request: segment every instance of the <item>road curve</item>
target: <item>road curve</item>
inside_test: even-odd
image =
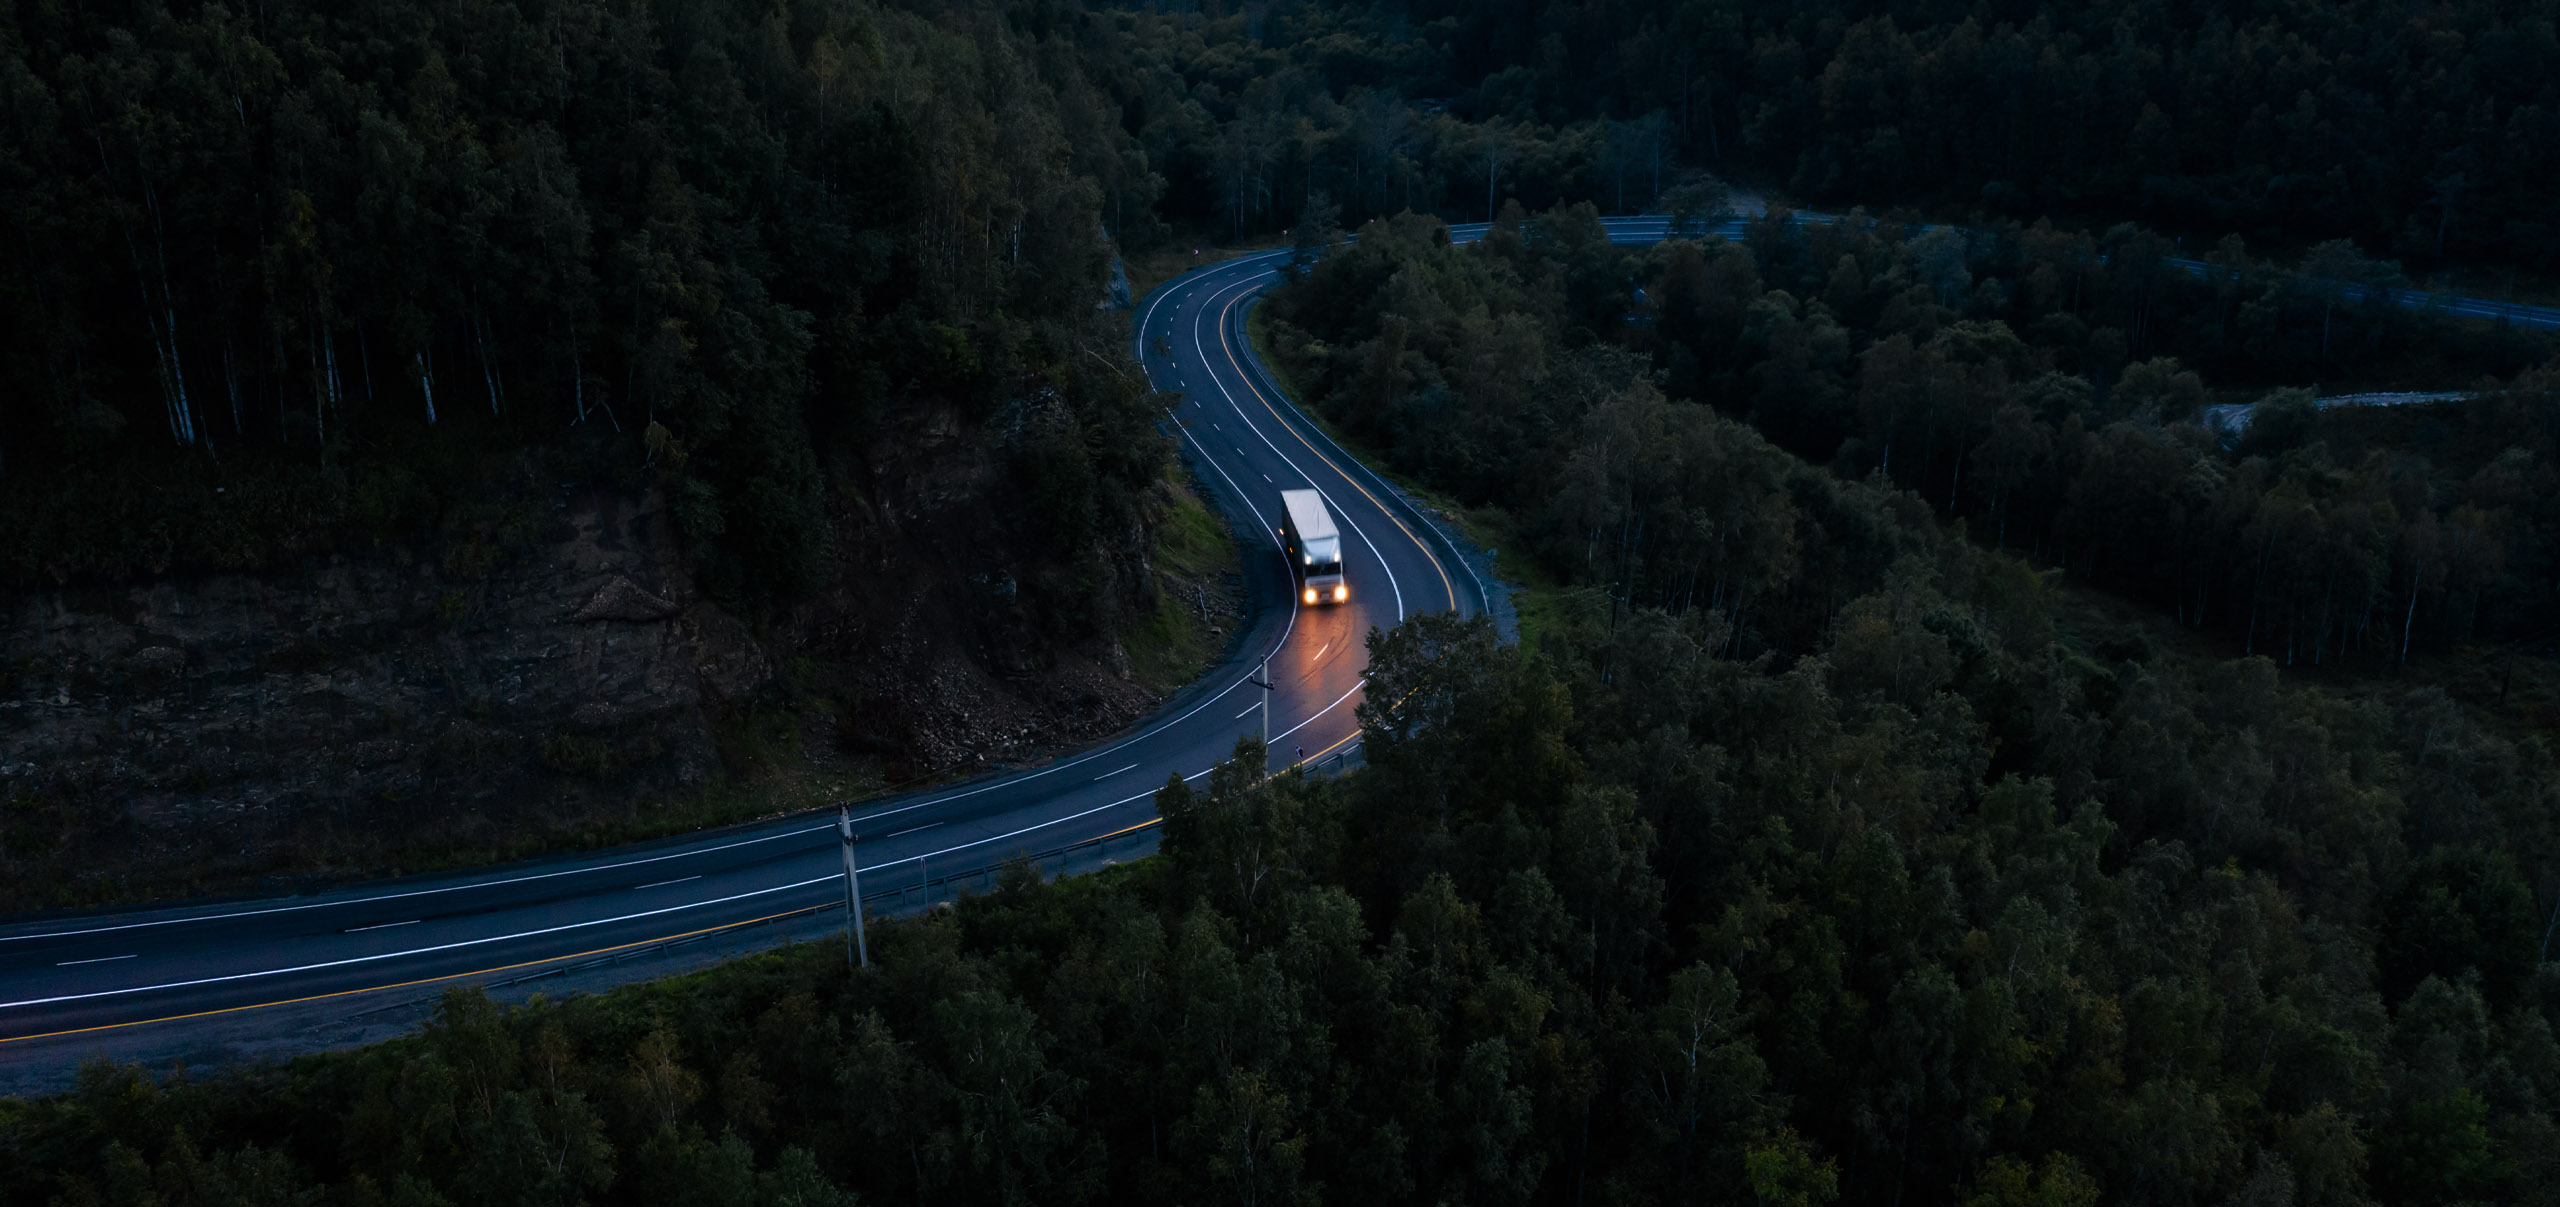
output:
[[[1275,762],[1336,763],[1355,754],[1366,634],[1424,610],[1480,611],[1483,590],[1439,533],[1393,491],[1338,448],[1281,397],[1243,338],[1246,309],[1278,276],[1268,253],[1185,273],[1139,303],[1134,339],[1197,477],[1238,528],[1260,614],[1227,659],[1121,737],[1044,765],[862,805],[854,812],[866,898],[915,902],[946,895],[958,874],[1115,835],[1118,850],[1084,848],[1090,864],[1152,848],[1153,793],[1173,774],[1197,780],[1265,722],[1253,672],[1269,658],[1269,734]],[[398,991],[519,976],[842,903],[843,887],[832,816],[806,814],[660,842],[286,898],[182,904],[0,924],[0,1060],[66,1060],[69,1053],[160,1051],[189,1026],[238,1026],[247,1010],[340,997],[351,1013]],[[1305,487],[1323,492],[1346,535],[1347,604],[1298,605],[1275,541],[1279,490]]]
[[[1265,607],[1227,659],[1121,737],[1041,766],[862,805],[855,815],[867,898],[943,897],[956,877],[1010,858],[1118,837],[1124,857],[1151,846],[1152,792],[1174,774],[1197,780],[1264,722],[1251,675],[1267,656],[1271,672],[1269,727],[1276,762],[1354,755],[1366,633],[1424,610],[1481,611],[1485,590],[1428,520],[1289,405],[1254,358],[1243,333],[1249,307],[1277,278],[1282,253],[1262,253],[1191,271],[1158,289],[1136,307],[1132,338],[1198,479],[1244,534],[1248,578]],[[840,859],[830,817],[806,814],[660,842],[288,898],[183,904],[0,924],[0,1061],[64,1059],[74,1048],[25,1041],[76,1037],[80,1053],[140,1050],[204,1019],[341,996],[351,1012],[390,991],[514,977],[841,903]],[[1349,603],[1305,608],[1294,600],[1275,541],[1279,491],[1304,486],[1323,492],[1345,531]],[[2560,326],[2560,311],[2454,298],[2447,310],[2536,326]],[[1662,217],[1605,220],[1613,242],[1642,245],[1666,236]],[[1452,227],[1460,242],[1481,237],[1483,223]]]

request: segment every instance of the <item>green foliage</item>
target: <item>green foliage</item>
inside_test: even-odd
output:
[[[2465,846],[2447,846],[2432,851],[2409,872],[2388,912],[2388,928],[2382,949],[2384,984],[2398,996],[2426,976],[2477,983],[2491,998],[2504,1002],[2523,990],[2535,970],[2541,935],[2533,898],[2509,854]]]
[[[1214,513],[1191,491],[1168,484],[1158,497],[1162,500],[1161,512],[1151,518],[1156,541],[1147,558],[1153,574],[1152,599],[1135,620],[1120,627],[1118,635],[1138,682],[1168,692],[1196,678],[1224,649],[1239,619],[1207,604],[1213,587],[1221,600],[1240,569],[1236,541],[1224,518]]]
[[[1711,212],[1715,193],[1692,186],[1695,168],[1769,182],[1821,204],[1920,204],[2000,216],[2072,212],[2311,242],[2344,236],[2410,260],[2560,268],[2560,231],[2540,209],[2540,183],[2554,175],[2555,115],[2530,64],[2556,49],[2546,11],[2477,3],[2442,5],[2417,18],[2397,4],[2284,0],[2205,20],[2123,1],[1992,9],[1765,0],[1594,0],[1540,11],[1508,4],[1322,0],[1283,7],[1131,7],[1115,15],[1128,48],[1114,78],[1131,103],[1164,213],[1243,232],[1293,226],[1305,197],[1328,193],[1355,222],[1405,209],[1487,219],[1507,196],[1535,208],[1587,199],[1615,212]]]
[[[2095,622],[2015,549],[2300,662],[2412,643],[2548,627],[2554,523],[2547,370],[2449,419],[2328,413],[2279,396],[2237,449],[2193,423],[2215,394],[2427,365],[2512,375],[2541,348],[2348,295],[2398,271],[2333,242],[2293,274],[2226,245],[2193,277],[2153,232],[1754,223],[1741,241],[1613,247],[1586,203],[1530,215],[1499,200],[1648,199],[1682,153],[1783,166],[1815,197],[1975,194],[1995,208],[2071,198],[2225,214],[2303,209],[2334,231],[2404,225],[2425,182],[2445,233],[2497,213],[2526,249],[2548,242],[2519,198],[2545,176],[2521,70],[2547,29],[2458,9],[2422,37],[2331,39],[2317,71],[2282,31],[2360,18],[2288,8],[2202,25],[2089,6],[2019,24],[1745,7],[1564,11],[1316,4],[1236,13],[795,5],[778,10],[475,12],[341,37],[313,11],[273,10],[274,38],[214,9],[136,21],[34,8],[14,17],[33,167],[4,178],[36,267],[11,294],[13,372],[74,385],[5,415],[7,447],[95,466],[161,436],[154,326],[79,264],[133,262],[119,235],[154,172],[221,183],[175,215],[173,269],[142,284],[190,315],[228,314],[250,412],[231,439],[298,449],[425,420],[304,389],[286,370],[349,341],[443,371],[448,431],[474,367],[518,390],[485,429],[499,447],[536,407],[617,406],[718,587],[747,597],[822,580],[837,452],[880,433],[975,427],[1042,555],[1023,592],[1066,615],[1163,462],[1143,390],[1085,344],[1103,222],[1135,241],[1169,213],[1250,232],[1297,213],[1327,245],[1319,186],[1356,216],[1441,204],[1498,219],[1474,249],[1411,214],[1371,223],[1273,300],[1272,348],[1334,424],[1464,503],[1495,503],[1559,589],[1531,653],[1445,614],[1370,635],[1361,772],[1273,776],[1253,743],[1199,785],[1165,784],[1161,858],[1064,885],[1021,867],[950,914],[882,927],[869,973],[818,943],[676,982],[511,1012],[460,992],[420,1037],[192,1083],[95,1068],[75,1094],[0,1111],[15,1193],[75,1203],[176,1195],[468,1201],[1523,1202],[2368,1203],[2521,1199],[2549,1181],[2560,1054],[2538,920],[2560,899],[2552,750],[2425,688],[2346,694]],[[788,749],[789,719],[749,714],[722,736],[741,765]],[[2323,174],[2345,145],[2397,186],[2349,204]],[[2424,53],[2447,85],[2384,104],[2361,90]],[[129,552],[21,555],[21,570],[160,564]],[[2504,123],[2504,161],[2415,163]],[[454,523],[471,565],[507,553],[504,523]],[[188,364],[222,363],[214,320],[187,319]],[[2409,137],[2458,93],[2465,134]],[[234,156],[233,126],[305,156]]]
[[[2430,693],[2360,702],[2286,680],[2265,660],[2199,658],[2089,624],[2011,559],[1941,533],[1880,486],[1793,495],[1807,548],[1871,567],[1818,623],[1768,629],[1769,649],[1736,659],[1719,615],[1639,606],[1552,629],[1534,655],[1498,642],[1487,622],[1426,614],[1372,638],[1362,771],[1332,780],[1269,770],[1251,740],[1203,781],[1164,784],[1160,856],[1076,881],[1045,883],[1026,865],[952,911],[874,928],[875,968],[849,975],[838,943],[809,944],[675,981],[508,1012],[458,990],[425,1034],[372,1049],[168,1083],[99,1067],[76,1094],[0,1110],[0,1150],[18,1154],[13,1190],[78,1202],[183,1182],[410,1201],[865,1202],[1529,1201],[1878,1202],[1939,1195],[1967,1203],[2500,1201],[2530,1183],[2560,1090],[2548,969],[2514,980],[2555,865],[2550,753],[2496,737]]]
[[[1133,152],[1076,46],[1102,28],[1098,17],[1015,24],[999,3],[884,9],[861,0],[675,9],[570,2],[490,5],[450,19],[401,3],[349,16],[298,2],[247,15],[196,5],[14,11],[0,22],[14,152],[0,175],[0,213],[23,235],[0,291],[0,377],[16,385],[0,408],[0,580],[13,584],[270,566],[301,554],[411,538],[488,497],[542,496],[564,475],[629,488],[654,471],[711,591],[737,602],[806,594],[833,578],[834,527],[823,464],[893,456],[895,438],[955,413],[976,424],[1012,398],[1043,397],[1071,421],[1031,434],[1016,460],[1025,507],[997,482],[990,509],[1052,521],[1021,543],[1049,578],[1093,577],[1097,541],[1120,541],[1165,458],[1144,393],[1115,357],[1117,321],[1094,310],[1107,256],[1097,180],[1121,181]]]
[[[1810,597],[1840,599],[1839,572],[1896,557],[1838,558],[1837,507],[1811,498],[1839,490],[1709,413],[1745,419],[1761,438],[1802,456],[1829,459],[1835,479],[1880,473],[2000,548],[2013,548],[2291,662],[2384,664],[2480,637],[2537,632],[2560,614],[2560,593],[2541,577],[2560,517],[2533,489],[2560,451],[2535,409],[2548,400],[2550,369],[2534,369],[2465,408],[2459,437],[2432,428],[2419,455],[2367,409],[2324,410],[2299,388],[2266,392],[2226,440],[2198,361],[2247,380],[2459,348],[2455,328],[2368,300],[2350,308],[2226,245],[2210,279],[2139,266],[2134,257],[2165,255],[2156,238],[2127,226],[2096,240],[2038,228],[1923,232],[1862,220],[1825,228],[1756,221],[1741,241],[1676,242],[1643,251],[1609,245],[1589,209],[1562,207],[1532,219],[1512,210],[1475,246],[1453,245],[1435,222],[1410,216],[1370,223],[1361,240],[1274,296],[1270,350],[1327,418],[1431,486],[1512,515],[1555,578],[1675,612],[1704,605],[1725,612],[1737,644],[1803,645],[1806,635],[1759,632]],[[2515,373],[2522,361],[2490,355],[2471,368]],[[2357,339],[2324,350],[2327,332],[2352,321]]]

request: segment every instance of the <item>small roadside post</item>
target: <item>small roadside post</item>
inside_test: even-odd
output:
[[[867,968],[867,941],[864,932],[856,856],[857,835],[853,832],[847,808],[840,806],[838,824],[846,883],[847,904],[849,920],[848,941],[848,960]]]
[[[1261,743],[1267,749],[1269,738],[1269,709],[1270,695],[1274,689],[1268,673],[1268,661],[1267,656],[1261,663],[1256,676],[1249,678],[1248,682],[1260,689],[1261,737]]]

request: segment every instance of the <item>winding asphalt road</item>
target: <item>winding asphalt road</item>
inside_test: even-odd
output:
[[[867,897],[938,899],[962,876],[1017,856],[1083,846],[1085,867],[1152,847],[1153,792],[1174,774],[1197,780],[1265,721],[1251,673],[1268,656],[1272,684],[1268,721],[1276,763],[1355,758],[1366,634],[1423,610],[1482,611],[1486,592],[1447,540],[1394,491],[1334,445],[1286,401],[1253,357],[1242,331],[1252,301],[1275,281],[1282,253],[1264,253],[1192,271],[1158,289],[1137,307],[1134,337],[1146,373],[1175,403],[1167,411],[1198,477],[1242,533],[1260,617],[1220,665],[1120,738],[1046,765],[865,805],[855,814]],[[352,1012],[392,991],[525,977],[699,935],[822,910],[843,899],[832,817],[804,815],[651,844],[292,898],[190,904],[0,924],[0,1062],[136,1049],[134,1037],[155,1037],[274,1006],[342,998]],[[1337,606],[1299,606],[1275,541],[1281,489],[1322,491],[1344,529],[1350,602]],[[2560,312],[2459,298],[2448,309],[2536,326],[2560,325]],[[1666,235],[1659,217],[1609,220],[1612,241],[1641,245]],[[1477,223],[1451,228],[1461,242],[1482,235]]]
[[[1188,272],[1139,304],[1136,336],[1146,373],[1174,404],[1167,412],[1199,479],[1241,533],[1259,617],[1222,663],[1119,739],[1045,765],[861,806],[854,814],[866,899],[944,897],[957,876],[1015,857],[1082,845],[1085,866],[1152,848],[1153,793],[1175,774],[1196,781],[1265,723],[1253,673],[1267,655],[1271,681],[1268,723],[1274,763],[1334,764],[1355,756],[1366,634],[1424,610],[1481,611],[1484,590],[1444,538],[1394,492],[1329,441],[1281,396],[1243,338],[1246,309],[1278,276],[1268,253]],[[803,815],[656,843],[291,898],[194,904],[19,921],[0,927],[0,1061],[166,1047],[170,1029],[240,1023],[239,1012],[335,997],[356,1011],[390,991],[516,978],[691,936],[840,905],[844,893],[833,816]],[[1346,536],[1347,604],[1298,605],[1275,541],[1281,489],[1322,491]]]

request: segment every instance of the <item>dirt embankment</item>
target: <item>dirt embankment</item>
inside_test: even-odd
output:
[[[1134,677],[1115,631],[1165,612],[1167,578],[1146,556],[1171,491],[1079,573],[1037,560],[1038,540],[973,431],[927,415],[839,476],[833,585],[749,623],[700,594],[658,497],[524,484],[507,501],[461,511],[416,546],[312,559],[290,570],[0,594],[0,912],[209,892],[280,889],[716,824],[1037,756],[1123,728],[1160,697]],[[1078,573],[1086,614],[1045,617],[1023,603],[1025,575]],[[1242,604],[1231,584],[1180,584],[1185,616],[1213,592],[1221,628]]]

